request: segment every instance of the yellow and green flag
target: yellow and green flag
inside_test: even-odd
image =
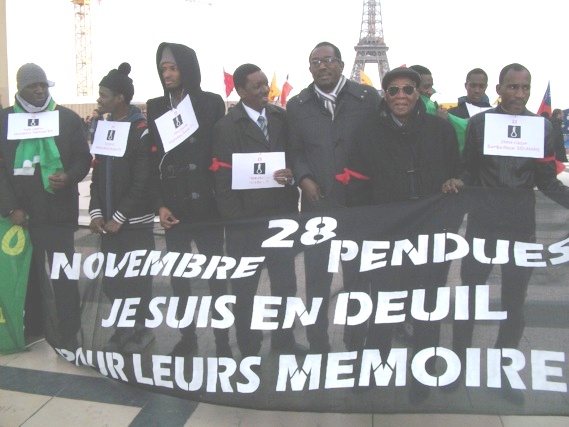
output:
[[[0,250],[0,353],[9,353],[21,351],[25,349],[23,316],[29,270],[32,252],[28,231],[22,227],[13,225],[9,219],[0,217],[0,237],[1,241]]]

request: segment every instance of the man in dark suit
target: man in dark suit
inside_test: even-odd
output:
[[[287,166],[274,172],[269,178],[275,182],[274,187],[236,189],[232,177],[232,169],[238,166],[234,154],[241,153],[263,153],[286,152],[288,131],[285,110],[268,103],[269,87],[267,77],[257,65],[243,64],[235,70],[233,77],[236,90],[242,100],[214,126],[213,147],[216,198],[222,217],[232,220],[245,219],[227,227],[227,253],[237,259],[243,256],[264,256],[270,280],[271,294],[283,298],[277,316],[279,327],[272,332],[271,349],[284,353],[296,353],[302,350],[296,343],[292,328],[281,328],[284,316],[285,298],[296,295],[296,281],[293,251],[285,249],[261,249],[261,242],[268,237],[268,228],[263,222],[247,222],[247,218],[293,214],[298,211],[298,190],[294,185],[292,170]],[[257,354],[261,347],[262,333],[251,325],[251,314],[261,272],[259,267],[253,276],[231,280],[232,291],[236,296],[236,303],[234,307],[237,341],[241,354],[245,356]],[[255,170],[259,169],[259,165],[255,163]]]
[[[287,103],[287,114],[290,125],[290,144],[291,162],[296,181],[301,190],[301,212],[316,216],[334,209],[341,209],[369,203],[359,192],[353,190],[360,178],[351,175],[347,168],[354,149],[356,136],[375,120],[380,100],[377,89],[349,80],[343,75],[344,65],[340,51],[335,45],[324,41],[314,46],[309,56],[309,69],[314,81]],[[333,274],[327,271],[330,242],[314,240],[313,244],[304,247],[307,304],[322,298],[322,304],[315,323],[307,328],[307,336],[311,353],[328,353],[331,349],[328,331],[328,312]],[[360,276],[354,264],[346,263],[342,265],[344,289],[352,291],[358,289]],[[348,349],[358,348],[358,339],[347,334],[344,339]]]

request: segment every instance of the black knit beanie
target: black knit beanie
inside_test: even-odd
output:
[[[110,89],[114,92],[123,94],[125,98],[126,103],[129,104],[133,97],[134,93],[134,88],[132,79],[127,76],[131,70],[130,64],[126,63],[123,63],[116,69],[111,70],[101,81],[99,85]]]

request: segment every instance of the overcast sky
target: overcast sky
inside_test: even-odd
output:
[[[155,56],[157,45],[163,41],[182,43],[196,49],[202,73],[202,88],[224,96],[223,68],[230,73],[242,63],[251,62],[261,67],[271,81],[274,72],[281,87],[287,75],[293,88],[292,97],[313,80],[308,70],[308,55],[314,45],[324,40],[334,43],[340,48],[345,63],[344,74],[350,76],[355,56],[354,47],[359,40],[363,6],[363,0],[206,0],[199,2],[179,0],[91,0],[94,91],[98,92],[98,83],[109,70],[126,61],[132,65],[136,101],[145,101],[162,93],[156,69]],[[569,108],[569,89],[565,43],[569,2],[558,0],[486,0],[468,1],[446,0],[381,0],[384,35],[390,67],[420,64],[432,69],[438,102],[452,102],[464,94],[465,75],[471,68],[482,67],[489,75],[488,95],[492,102],[496,99],[495,86],[501,67],[518,61],[532,72],[532,94],[527,107],[535,112],[550,80],[553,108]],[[76,100],[74,8],[70,0],[7,0],[10,97],[15,93],[15,77],[17,69],[26,62],[33,62],[45,68],[49,79],[57,82],[51,93],[59,103],[94,102],[97,96]],[[368,63],[364,71],[379,88],[378,67]],[[234,92],[229,99],[238,100]]]

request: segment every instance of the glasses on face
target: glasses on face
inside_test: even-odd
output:
[[[312,59],[309,61],[311,66],[314,67],[318,67],[322,64],[323,64],[328,67],[329,66],[336,61],[340,61],[340,60],[334,57],[326,57],[328,58],[318,59]]]
[[[391,96],[395,96],[399,94],[400,90],[403,90],[404,94],[408,95],[412,95],[415,91],[417,89],[413,86],[409,85],[402,86],[404,87],[392,86],[388,87],[386,92]]]

